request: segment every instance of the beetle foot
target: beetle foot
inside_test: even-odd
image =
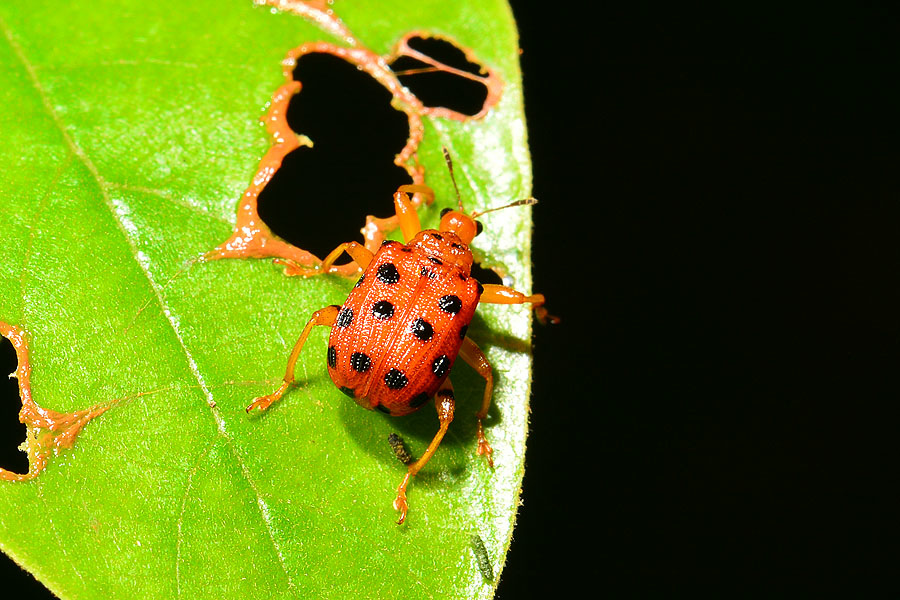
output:
[[[493,449],[484,434],[482,423],[480,419],[478,422],[477,437],[478,444],[477,451],[477,455],[482,455],[486,456],[489,465],[492,469],[494,466],[492,455],[493,453]]]
[[[408,505],[405,490],[401,487],[398,491],[397,496],[393,502],[393,506],[395,510],[400,511],[400,517],[396,524],[400,525],[404,522],[408,511]]]
[[[545,307],[541,306],[536,306],[534,309],[536,318],[541,325],[546,325],[550,324],[555,325],[561,322],[560,318],[549,313]]]
[[[266,410],[277,398],[274,397],[274,393],[266,396],[256,397],[251,404],[246,407],[245,411],[248,413],[257,407],[261,411]]]
[[[322,274],[323,270],[313,267],[306,267],[290,259],[278,258],[273,259],[273,264],[281,265],[285,267],[284,274],[286,276],[298,276],[306,278]]]
[[[255,408],[259,408],[262,411],[266,410],[271,404],[279,400],[289,387],[293,380],[289,380],[285,379],[277,390],[270,394],[264,396],[256,397],[252,403],[244,409],[248,413]]]

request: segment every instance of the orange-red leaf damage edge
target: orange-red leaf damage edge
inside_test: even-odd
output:
[[[26,437],[24,448],[28,454],[29,468],[28,473],[17,473],[0,468],[0,480],[13,481],[26,481],[32,479],[45,469],[50,456],[62,448],[68,448],[72,446],[83,427],[94,418],[102,414],[117,402],[113,401],[70,413],[64,413],[44,408],[37,404],[32,397],[30,380],[31,368],[26,332],[18,327],[0,321],[0,334],[11,342],[15,349],[18,363],[16,371],[10,375],[18,380],[19,392],[22,403],[19,420],[26,425]]]
[[[287,123],[287,109],[291,98],[302,90],[302,83],[293,79],[293,70],[299,58],[309,53],[327,53],[347,61],[368,74],[392,94],[394,107],[405,113],[408,119],[409,135],[405,146],[395,158],[395,164],[406,170],[414,184],[425,184],[425,170],[418,160],[416,152],[425,135],[423,117],[451,119],[461,121],[482,119],[498,103],[503,87],[502,78],[493,70],[484,66],[482,75],[472,75],[442,64],[410,48],[408,42],[411,37],[432,37],[455,43],[447,36],[421,31],[410,32],[403,36],[389,55],[380,56],[362,45],[325,0],[256,0],[258,4],[267,4],[285,12],[291,12],[311,21],[347,45],[343,46],[324,41],[306,43],[290,51],[282,62],[285,83],[275,92],[263,119],[273,139],[273,143],[259,164],[255,176],[243,195],[238,207],[236,222],[231,237],[203,256],[203,261],[230,258],[277,258],[305,267],[316,268],[321,266],[322,259],[281,239],[272,232],[259,216],[257,206],[259,195],[277,171],[288,154],[309,140],[297,135]],[[488,93],[481,111],[471,116],[441,107],[427,107],[398,80],[397,76],[389,67],[390,61],[402,56],[411,56],[434,68],[479,81],[486,86]],[[398,228],[396,217],[379,218],[369,215],[361,231],[368,249],[375,252],[388,233]],[[358,275],[358,267],[352,263],[332,266],[330,271],[349,278]],[[469,61],[480,64],[473,52],[466,48],[461,48]],[[424,200],[416,193],[412,201],[416,207]]]

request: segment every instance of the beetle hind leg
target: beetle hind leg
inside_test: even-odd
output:
[[[408,508],[406,490],[411,480],[429,461],[439,446],[454,416],[455,402],[452,386],[448,378],[441,386],[434,398],[440,424],[439,429],[423,455],[416,461],[409,465],[407,472],[397,491],[397,495],[393,503],[394,508],[401,513],[397,525],[402,524],[406,519]]]

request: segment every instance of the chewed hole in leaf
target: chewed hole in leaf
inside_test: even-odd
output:
[[[474,116],[480,113],[483,109],[488,97],[488,89],[484,82],[486,75],[482,66],[469,60],[461,49],[449,41],[437,38],[415,36],[407,40],[408,47],[430,60],[426,61],[409,55],[402,55],[389,64],[391,68],[397,76],[400,82],[410,90],[427,107],[444,107],[468,116]]]
[[[504,284],[503,280],[500,275],[493,270],[483,267],[477,262],[473,264],[471,272],[472,276],[479,282],[483,284]]]
[[[450,41],[434,37],[412,36],[407,41],[408,46],[414,50],[420,52],[449,67],[476,75],[485,76],[485,70],[481,65],[468,59],[463,51]]]
[[[39,405],[32,396],[30,380],[31,368],[26,331],[16,326],[0,321],[0,334],[15,351],[15,360],[12,365],[16,378],[17,396],[21,398],[19,418],[24,424],[26,429],[24,447],[27,447],[27,468],[22,472],[0,468],[0,480],[11,481],[25,481],[35,477],[44,470],[50,457],[63,448],[70,448],[75,442],[79,433],[90,421],[99,416],[118,403],[119,399],[108,401],[85,409],[67,413],[56,411]]]
[[[4,337],[0,337],[0,382],[2,386],[0,393],[0,468],[19,474],[25,474],[29,471],[27,454],[20,450],[20,446],[26,437],[26,425],[19,420],[21,405],[17,378],[7,376],[16,371],[18,362],[16,352],[12,343]]]
[[[360,215],[370,213],[386,217],[392,213],[392,196],[398,186],[412,182],[407,172],[394,163],[395,156],[405,147],[409,134],[408,116],[390,106],[392,94],[368,74],[339,57],[323,53],[309,53],[298,58],[293,77],[303,85],[300,92],[291,99],[287,113],[287,121],[293,131],[310,139],[314,147],[301,146],[285,157],[280,168],[260,194],[258,208],[259,217],[280,237],[319,256],[325,256],[340,242],[359,239]]]
[[[484,85],[488,93],[479,113],[469,116],[448,108],[427,106],[397,79],[397,74],[387,67],[388,59],[364,48],[339,46],[326,42],[308,42],[290,50],[284,60],[286,82],[275,91],[264,120],[274,142],[260,162],[251,184],[242,196],[231,237],[203,256],[207,261],[228,258],[275,258],[284,260],[285,274],[298,276],[322,265],[322,258],[338,244],[363,235],[366,247],[373,252],[387,236],[399,229],[399,220],[390,208],[392,195],[402,183],[425,184],[425,170],[417,152],[426,135],[425,118],[463,121],[485,118],[498,103],[503,89],[503,79],[491,68],[478,66],[481,62],[471,50],[444,40],[464,56],[468,71],[449,66],[409,46],[412,38],[447,40],[442,34],[413,31],[401,38],[391,54],[394,60],[402,56],[411,57],[429,66],[427,70],[448,72]],[[391,139],[399,139],[402,130],[406,143],[393,155],[392,166],[383,166],[379,155],[366,142],[376,141],[377,148],[387,147]],[[358,276],[357,264],[351,261],[333,266],[331,272],[347,277]],[[353,214],[366,214],[365,224],[360,230],[346,221]],[[416,193],[412,200],[414,207],[432,202],[426,194]],[[385,130],[394,119],[401,120],[400,111],[406,119],[405,128]],[[343,75],[366,85],[334,85]],[[370,109],[385,107],[384,117],[372,118]],[[307,4],[302,3],[289,5],[306,15]],[[365,87],[374,95],[370,102],[360,95]],[[398,169],[406,174],[380,179],[383,172],[398,174]],[[317,75],[329,86],[314,85]],[[390,99],[376,84],[390,93]]]

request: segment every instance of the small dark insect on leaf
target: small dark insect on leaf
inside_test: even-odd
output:
[[[492,565],[483,541],[478,534],[471,534],[470,539],[473,552],[475,556],[478,568],[485,580],[493,583],[494,575]]]
[[[403,439],[395,433],[390,433],[388,437],[388,441],[397,459],[405,465],[408,465],[415,461],[414,459],[410,454],[405,446]]]

